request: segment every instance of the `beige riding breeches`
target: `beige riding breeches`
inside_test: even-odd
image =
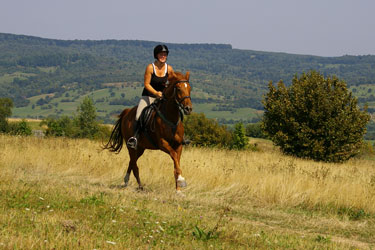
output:
[[[142,97],[139,102],[137,110],[135,120],[136,118],[137,122],[142,112],[145,107],[151,104],[155,101],[156,98],[151,97],[147,96],[142,96]]]

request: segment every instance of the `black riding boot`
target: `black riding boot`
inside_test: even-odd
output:
[[[182,145],[189,145],[191,142],[189,139],[183,138]]]
[[[134,136],[130,137],[127,142],[127,146],[130,148],[136,149],[137,147],[137,143],[139,142],[137,142],[139,131],[139,122],[137,121],[134,122],[134,128],[133,126],[134,132]]]

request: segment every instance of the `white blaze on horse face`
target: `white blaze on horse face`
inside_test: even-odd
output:
[[[187,88],[187,83],[185,83],[185,88]]]

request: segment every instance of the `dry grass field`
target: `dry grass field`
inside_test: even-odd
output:
[[[125,189],[121,187],[128,160],[126,149],[118,155],[100,149],[100,142],[85,140],[0,136],[0,249],[221,249],[375,249],[375,162],[358,158],[343,164],[329,164],[298,159],[281,155],[268,141],[257,141],[259,151],[232,151],[196,148],[185,148],[182,155],[181,166],[188,185],[183,191],[184,196],[175,194],[172,162],[167,155],[159,151],[146,151],[139,161],[141,179],[145,187],[145,191],[138,191],[135,179],[131,177],[129,186]]]

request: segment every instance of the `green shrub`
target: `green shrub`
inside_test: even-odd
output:
[[[256,138],[267,138],[267,137],[264,133],[261,127],[261,123],[260,122],[258,123],[253,123],[247,124],[246,129],[246,136]]]
[[[12,112],[11,110],[13,107],[13,101],[9,98],[0,98],[0,132],[7,132],[9,124],[8,123],[7,118],[11,116]]]
[[[236,125],[235,123],[235,128],[232,137],[233,139],[231,148],[232,147],[233,149],[237,149],[239,150],[247,148],[248,144],[248,137],[246,136],[245,129],[243,123],[237,123]]]
[[[303,74],[300,78],[294,77],[292,84],[288,89],[280,80],[276,89],[270,81],[269,87],[269,91],[263,101],[265,111],[262,123],[263,129],[275,144],[280,147],[283,152],[300,157],[330,162],[342,162],[357,154],[361,147],[369,118],[367,111],[360,111],[357,105],[357,101],[348,90],[345,82],[335,77],[328,77],[326,78],[317,72],[313,71],[307,74]]]
[[[61,136],[68,137],[75,137],[75,133],[76,135],[77,133],[78,128],[75,127],[72,119],[66,116],[57,119],[55,118],[48,118],[42,121],[40,125],[46,125],[47,127],[45,134],[46,136],[50,136],[63,137]]]
[[[92,100],[88,97],[86,96],[78,107],[77,110],[77,114],[74,120],[75,125],[78,127],[78,133],[75,135],[80,138],[88,138],[93,139],[97,137],[99,132],[99,123],[97,120],[96,108],[95,107]]]
[[[41,125],[47,125],[46,136],[61,136],[73,138],[80,138],[99,139],[104,137],[108,137],[110,133],[110,128],[105,126],[101,126],[97,120],[97,116],[95,107],[92,101],[89,97],[86,97],[78,107],[77,109],[77,113],[72,119],[66,116],[57,119],[55,118],[48,118],[42,121]]]
[[[219,125],[217,121],[213,119],[207,119],[203,113],[198,114],[194,113],[186,117],[184,122],[185,134],[186,137],[192,140],[193,145],[202,146],[207,146],[214,147],[212,146],[224,147],[228,147],[232,144],[231,133],[227,130],[226,126]]]
[[[32,130],[29,124],[24,120],[20,121],[22,122],[13,122],[9,123],[8,132],[9,134],[14,135],[18,135],[27,136],[32,135]]]

